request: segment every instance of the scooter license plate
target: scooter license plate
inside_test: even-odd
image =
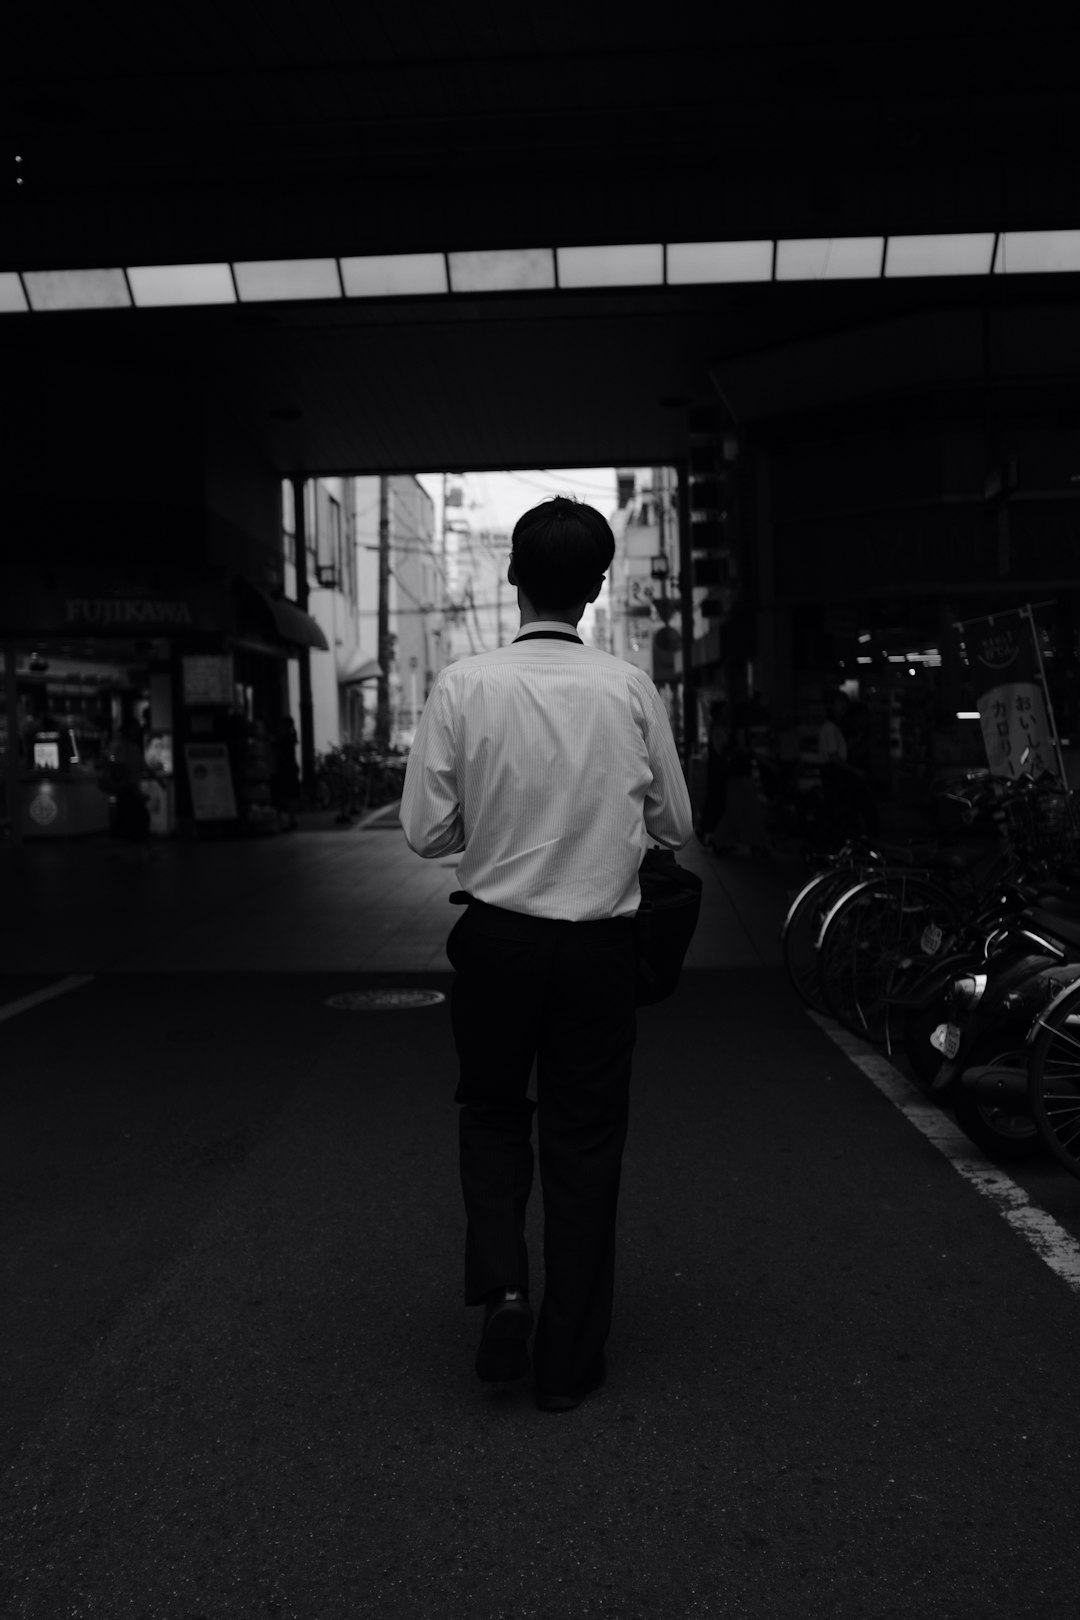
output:
[[[921,933],[920,946],[923,955],[935,955],[940,948],[943,937],[943,930],[935,923],[928,923]]]
[[[937,1026],[930,1036],[930,1044],[950,1061],[955,1058],[959,1049],[961,1040],[961,1030],[953,1023],[942,1023]]]

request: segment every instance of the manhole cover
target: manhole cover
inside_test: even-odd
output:
[[[352,1011],[401,1010],[440,1003],[446,999],[444,994],[433,990],[388,988],[364,991],[347,992],[328,998],[326,1005],[335,1009]]]

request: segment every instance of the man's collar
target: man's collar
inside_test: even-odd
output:
[[[540,620],[527,623],[521,625],[515,641],[523,635],[541,632],[546,632],[573,635],[580,640],[580,634],[577,627],[565,621],[547,621]]]

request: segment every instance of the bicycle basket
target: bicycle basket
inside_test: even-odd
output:
[[[1006,794],[1001,800],[995,815],[1006,841],[1013,850],[1030,862],[1044,864],[1061,864],[1076,860],[1078,844],[1076,795],[1060,786],[1055,779],[1044,779],[1026,791]]]

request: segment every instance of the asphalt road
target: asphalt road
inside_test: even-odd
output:
[[[621,1206],[616,1307],[607,1386],[570,1415],[537,1413],[527,1384],[482,1386],[471,1369],[480,1315],[462,1306],[462,1237],[448,1006],[351,1014],[326,1007],[328,995],[376,980],[326,975],[109,975],[0,1024],[5,1129],[0,1140],[0,1263],[4,1277],[0,1612],[11,1620],[409,1617],[492,1620],[917,1617],[1075,1620],[1080,1420],[1074,1393],[1080,1301],[805,1016],[773,969],[689,973],[673,1001],[642,1012]],[[529,1214],[535,1296],[542,1286],[539,1187]],[[385,975],[383,981],[449,989],[445,975]],[[1080,1205],[1080,1184],[1065,1176],[1060,1198]]]

